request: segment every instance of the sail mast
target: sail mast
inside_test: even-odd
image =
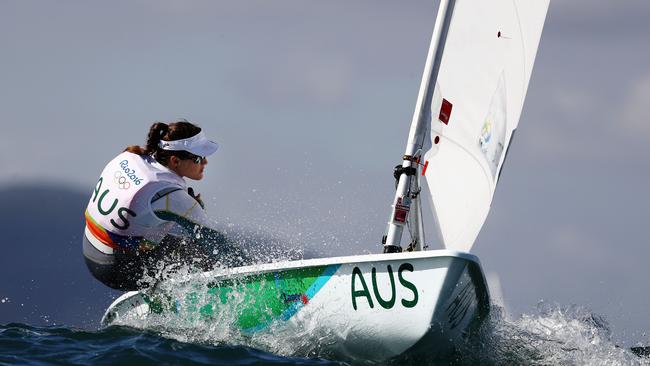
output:
[[[403,159],[402,168],[393,202],[391,214],[386,237],[384,241],[384,252],[394,252],[401,251],[401,238],[411,205],[410,190],[412,184],[411,180],[416,179],[418,159],[421,155],[421,150],[426,136],[427,128],[431,120],[431,104],[447,35],[455,4],[455,0],[441,0],[432,36],[424,72],[412,121],[405,153]]]

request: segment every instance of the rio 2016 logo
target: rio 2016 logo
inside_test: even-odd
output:
[[[120,166],[128,178],[136,185],[140,185],[142,182],[141,178],[137,177],[135,170],[128,167],[128,160],[124,160],[120,162]],[[121,184],[121,182],[117,182],[118,178],[116,175],[115,180],[116,178],[116,183]],[[124,189],[128,189],[128,187],[126,188],[122,188]]]

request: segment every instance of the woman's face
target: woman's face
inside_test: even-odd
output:
[[[169,168],[177,174],[182,177],[186,177],[195,180],[200,180],[203,178],[204,166],[208,164],[207,158],[203,158],[200,163],[196,163],[194,159],[181,159],[176,156],[171,156],[169,162]]]

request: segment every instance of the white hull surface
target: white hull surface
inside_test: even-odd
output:
[[[319,350],[347,358],[379,361],[410,355],[449,353],[489,313],[489,295],[478,258],[470,254],[445,250],[419,252],[369,255],[295,261],[243,267],[222,271],[207,272],[181,280],[169,281],[157,287],[155,291],[129,292],[117,299],[108,309],[102,320],[103,325],[136,323],[143,327],[156,324],[163,317],[165,324],[172,324],[180,330],[200,332],[217,324],[245,336],[301,333],[308,329],[315,342],[327,338],[327,343],[318,345]]]

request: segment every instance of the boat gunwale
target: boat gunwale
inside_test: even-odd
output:
[[[448,257],[464,259],[475,263],[481,268],[481,264],[477,256],[466,252],[443,249],[438,250],[433,250],[412,252],[372,254],[306,259],[283,261],[214,270],[186,276],[182,278],[170,280],[173,282],[183,282],[193,278],[219,278],[228,276],[251,275],[261,274],[274,271],[283,270],[291,270],[295,269],[340,264],[363,263],[393,261],[430,258],[441,258]]]

